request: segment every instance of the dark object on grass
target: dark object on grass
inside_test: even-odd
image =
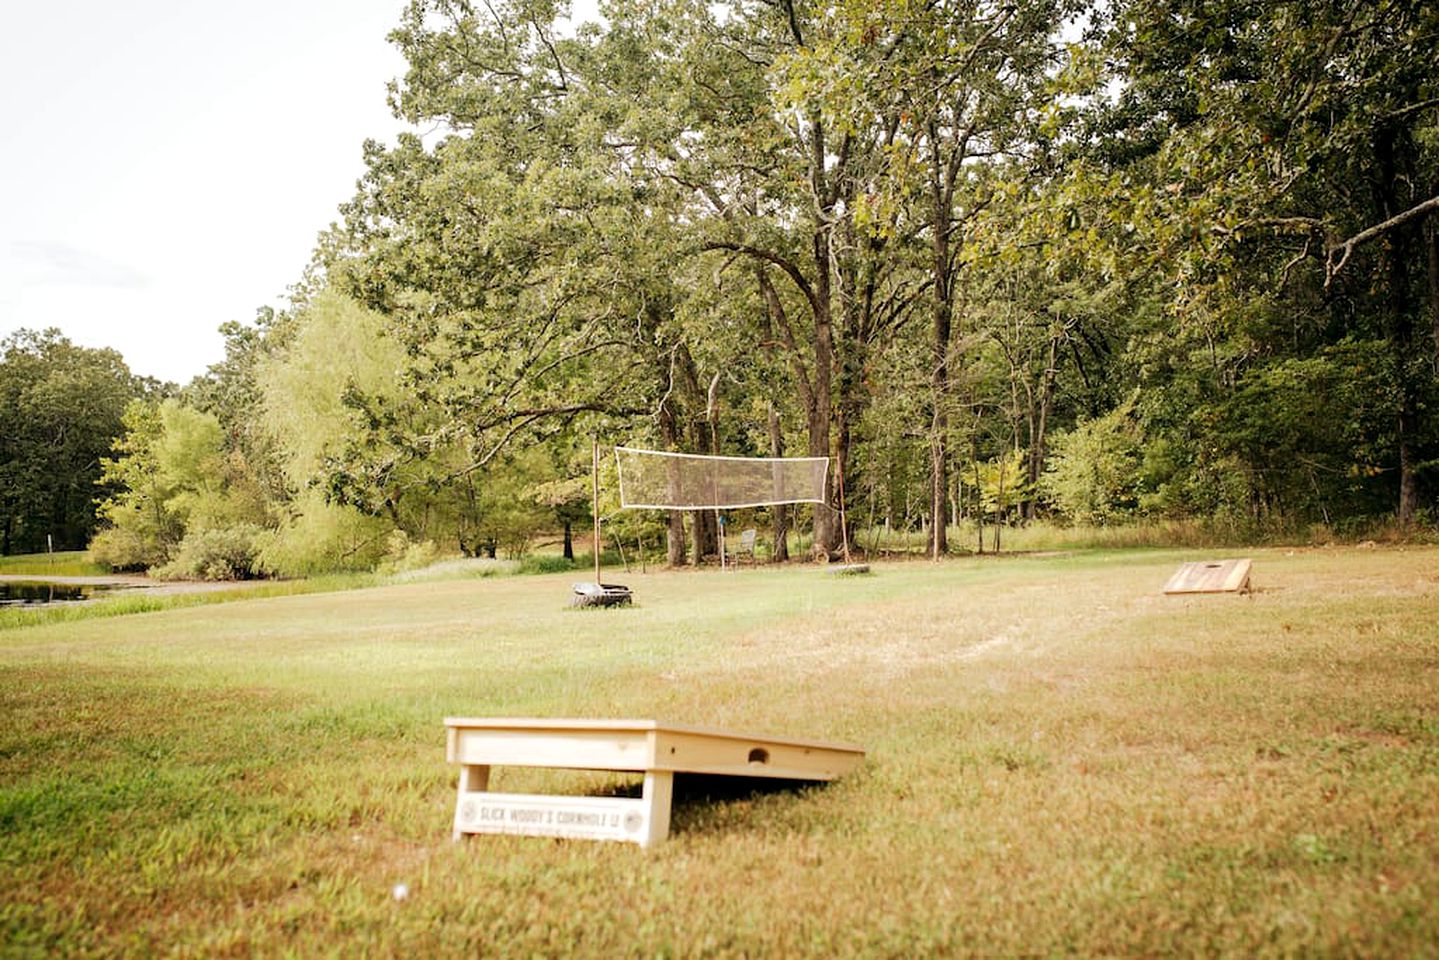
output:
[[[573,592],[572,605],[581,607],[600,606],[604,607],[631,605],[632,595],[630,589],[623,585],[588,582],[573,583]]]

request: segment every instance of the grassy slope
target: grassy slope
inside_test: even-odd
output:
[[[435,583],[252,601],[0,632],[0,951],[201,955],[448,952],[625,954],[1294,953],[1424,954],[1439,938],[1439,550],[1257,552],[1254,597],[1165,598],[1157,593],[1179,556],[1163,552],[882,565],[872,579],[830,579],[809,568],[631,576],[640,609],[578,612],[563,608],[570,576]],[[822,789],[677,805],[672,840],[649,855],[629,846],[497,837],[449,843],[455,771],[444,763],[442,718],[447,714],[639,716],[865,743],[871,754],[863,772]],[[581,791],[611,786],[608,776],[511,769],[497,770],[496,790]],[[402,904],[388,894],[401,881],[414,891]]]

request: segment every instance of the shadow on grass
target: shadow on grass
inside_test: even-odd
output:
[[[752,777],[729,775],[715,775],[675,772],[673,787],[673,800],[674,804],[705,803],[720,803],[752,799],[777,794],[798,795],[811,788],[827,785],[827,781],[766,777]],[[585,795],[597,797],[641,798],[643,783],[637,779],[633,782],[612,784],[589,791]]]

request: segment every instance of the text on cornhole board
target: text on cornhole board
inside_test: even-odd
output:
[[[857,767],[865,753],[858,746],[749,734],[641,720],[597,720],[538,718],[447,718],[447,758],[461,767],[453,834],[493,833],[627,841],[650,847],[668,834],[674,773],[683,773],[827,781]],[[492,766],[507,765],[643,773],[642,797],[579,797],[498,793],[488,790]]]

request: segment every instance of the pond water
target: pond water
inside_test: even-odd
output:
[[[44,604],[87,600],[106,590],[113,589],[107,585],[83,585],[34,581],[0,581],[0,607],[9,606]]]

